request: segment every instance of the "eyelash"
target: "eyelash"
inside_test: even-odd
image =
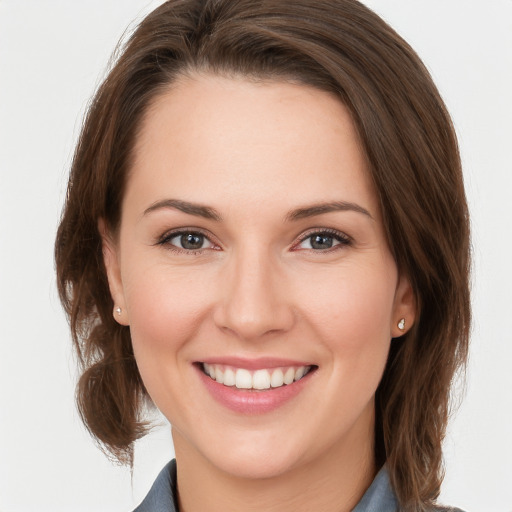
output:
[[[167,249],[177,253],[184,253],[188,255],[195,255],[203,253],[206,250],[218,250],[219,245],[212,241],[210,236],[201,230],[194,228],[182,229],[166,233],[157,241],[156,245],[165,246]],[[332,229],[313,229],[301,235],[292,245],[292,250],[296,251],[295,247],[301,244],[313,236],[326,236],[334,239],[339,243],[327,249],[323,250],[305,249],[314,253],[329,253],[342,247],[350,246],[352,243],[352,239],[342,232]],[[212,244],[215,248],[204,248],[196,250],[192,250],[182,249],[170,243],[171,239],[185,235],[198,235],[203,237]]]
[[[195,255],[203,253],[207,249],[203,249],[193,250],[182,249],[170,243],[170,241],[174,238],[185,235],[198,235],[203,237],[211,243],[214,247],[218,247],[218,244],[216,244],[212,241],[210,236],[201,230],[196,228],[191,228],[189,229],[185,228],[165,233],[162,237],[158,240],[156,245],[166,246],[166,249],[170,250],[177,253],[184,253],[188,255]],[[212,250],[218,250],[217,248]]]
[[[331,229],[313,229],[308,231],[301,236],[293,245],[294,247],[302,243],[308,239],[316,235],[319,236],[327,236],[333,239],[340,243],[330,248],[323,250],[305,249],[315,253],[329,253],[344,247],[350,246],[352,243],[352,239],[347,235],[337,230]]]

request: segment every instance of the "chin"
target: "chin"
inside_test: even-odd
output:
[[[178,462],[181,454],[190,460],[192,453],[198,467],[205,463],[212,469],[236,478],[251,480],[269,479],[281,476],[299,467],[304,460],[308,458],[299,444],[292,439],[287,439],[280,433],[275,432],[271,434],[265,429],[255,432],[228,429],[224,436],[215,435],[209,436],[206,432],[198,433],[197,442],[190,438],[186,439],[173,427],[173,436]]]
[[[301,464],[297,456],[284,453],[256,450],[253,449],[250,453],[241,453],[238,449],[236,453],[224,454],[218,459],[210,461],[222,471],[230,475],[241,479],[254,480],[259,480],[276,478],[288,473],[297,468]]]

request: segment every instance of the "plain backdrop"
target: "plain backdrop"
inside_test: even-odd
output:
[[[165,423],[137,446],[133,478],[129,470],[110,463],[94,445],[77,417],[74,402],[75,367],[67,325],[56,295],[52,249],[74,145],[88,100],[103,76],[110,54],[127,26],[131,27],[161,1],[141,0],[0,0],[0,512],[127,512],[143,498],[158,471],[172,456],[169,428]],[[451,423],[445,445],[446,475],[441,500],[473,512],[511,512],[512,458],[512,336],[510,326],[512,307],[512,215],[511,211],[512,177],[512,0],[366,0],[366,4],[383,16],[419,53],[434,77],[454,119],[460,141],[473,228],[474,265],[473,286],[474,326],[465,400]]]

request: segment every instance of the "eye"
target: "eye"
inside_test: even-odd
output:
[[[200,232],[192,231],[182,231],[178,232],[173,232],[166,235],[158,242],[161,245],[166,245],[171,246],[170,248],[174,250],[186,252],[194,252],[206,249],[211,249],[216,247],[208,238],[206,235]]]
[[[350,244],[350,238],[340,232],[332,230],[325,230],[323,231],[319,231],[311,232],[302,237],[296,248],[317,251],[326,251],[340,245],[346,246]]]

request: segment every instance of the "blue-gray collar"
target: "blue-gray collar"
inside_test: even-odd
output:
[[[398,511],[398,503],[390,484],[389,477],[386,466],[383,466],[378,473],[358,504],[355,507],[352,512],[394,512]]]
[[[176,485],[176,463],[173,459],[162,469],[146,497],[143,501],[133,512],[178,512]],[[390,485],[388,474],[384,466],[379,472],[359,503],[353,510],[353,512],[396,512],[398,509],[397,502],[393,491]]]

